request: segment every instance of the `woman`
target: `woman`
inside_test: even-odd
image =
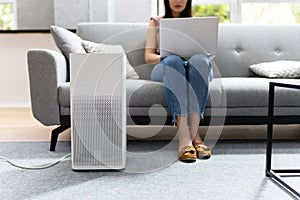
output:
[[[159,24],[161,17],[154,17],[156,18],[151,18],[147,34],[145,57],[146,63],[156,64],[151,73],[151,80],[156,81],[163,82],[164,86],[164,91],[167,103],[172,116],[172,121],[177,124],[178,134],[179,139],[178,156],[179,160],[184,161],[196,161],[196,158],[209,158],[211,155],[211,151],[202,141],[198,132],[198,128],[200,120],[203,116],[206,103],[208,98],[209,90],[209,83],[212,78],[212,72],[209,58],[205,55],[197,54],[186,60],[177,55],[170,55],[162,59],[159,54]],[[164,0],[165,8],[165,14],[162,18],[173,18],[192,17],[192,0]]]

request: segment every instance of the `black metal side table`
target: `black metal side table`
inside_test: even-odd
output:
[[[284,173],[285,174],[289,174],[292,176],[293,174],[300,173],[300,169],[271,169],[272,149],[273,125],[274,124],[281,123],[276,118],[276,116],[274,116],[274,105],[275,91],[275,87],[289,88],[294,89],[300,89],[300,85],[287,84],[281,83],[270,82],[269,85],[269,94],[268,115],[268,120],[267,135],[267,139],[266,160],[266,176],[272,178],[278,182],[285,189],[296,197],[300,198],[300,193],[297,191],[291,186],[285,182],[280,174]]]

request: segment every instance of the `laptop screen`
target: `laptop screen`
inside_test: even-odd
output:
[[[218,17],[194,17],[192,18],[175,18],[161,19],[160,26],[160,53],[162,58],[167,56],[171,54],[175,54],[187,58],[197,54],[212,55],[216,55],[217,48],[218,32]]]

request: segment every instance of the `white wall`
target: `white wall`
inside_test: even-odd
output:
[[[80,22],[100,22],[107,21],[107,0],[71,0],[73,1],[67,0],[53,0],[54,2],[54,24],[62,27],[71,28],[76,28],[77,24]]]
[[[153,16],[156,12],[156,0],[114,0],[115,2],[115,21],[120,22],[148,22],[151,16]]]
[[[54,4],[53,0],[16,0],[17,12],[17,25],[18,29],[48,29],[50,25],[54,24]]]
[[[2,33],[0,36],[0,102],[0,107],[29,107],[30,105],[29,83],[27,65],[26,52],[31,48],[46,48],[56,50],[58,51],[49,33],[17,33],[19,34]]]
[[[107,21],[114,22],[145,22],[149,20],[149,17],[155,15],[156,13],[157,0],[16,0],[17,4],[17,27],[20,29],[46,29],[52,24],[71,29],[75,28],[79,22],[103,22]]]

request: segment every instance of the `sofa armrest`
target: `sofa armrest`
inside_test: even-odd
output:
[[[46,125],[60,125],[60,109],[58,101],[58,88],[60,84],[67,81],[67,63],[65,57],[60,53],[56,51],[45,49],[30,49],[27,53],[27,58],[29,77],[30,92],[31,100],[32,112],[35,118],[43,124]]]

